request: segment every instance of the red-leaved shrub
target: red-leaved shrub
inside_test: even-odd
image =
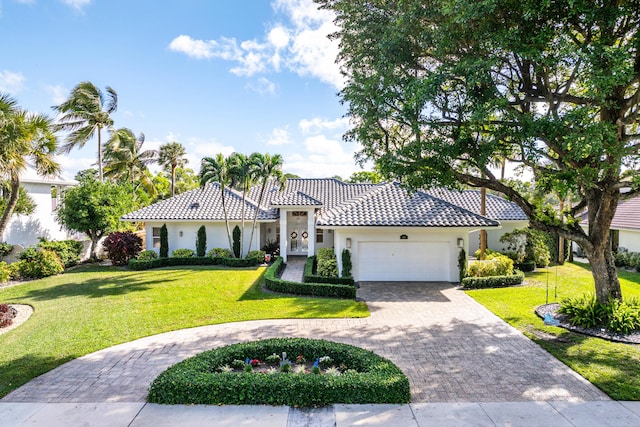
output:
[[[11,307],[7,304],[0,304],[0,328],[7,327],[13,323],[13,319],[16,315],[16,310]]]
[[[129,260],[136,257],[142,249],[142,239],[135,234],[129,231],[123,232],[113,232],[108,235],[103,242],[103,246],[107,252],[109,258],[114,265],[127,265]]]

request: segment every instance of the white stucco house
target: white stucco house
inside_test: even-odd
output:
[[[461,248],[474,251],[477,245],[470,241],[481,228],[488,229],[491,243],[499,240],[503,227],[508,231],[527,224],[524,214],[516,204],[491,195],[487,200],[487,216],[478,215],[479,205],[474,207],[478,191],[451,192],[438,190],[420,191],[410,194],[395,183],[369,184],[349,184],[333,179],[288,179],[283,191],[274,185],[267,188],[262,204],[258,206],[259,187],[253,188],[245,201],[246,229],[243,246],[248,250],[253,215],[258,210],[258,225],[250,248],[258,249],[270,240],[279,242],[281,256],[286,260],[291,256],[308,256],[323,247],[334,248],[341,268],[341,251],[347,249],[351,252],[354,280],[359,281],[443,281],[456,282],[458,278],[457,258]],[[124,221],[144,222],[147,235],[147,249],[159,249],[160,226],[167,224],[169,249],[194,248],[198,227],[205,225],[207,232],[207,249],[229,246],[225,227],[220,186],[213,182],[202,189],[190,191],[123,216]],[[240,192],[225,188],[225,200],[231,228],[241,223],[242,197]]]
[[[624,248],[632,252],[640,252],[640,196],[618,202],[616,213],[611,223],[610,234],[612,250],[616,251],[620,248]],[[585,212],[582,216],[583,220],[580,225],[587,231],[588,227],[587,215]]]
[[[62,240],[72,238],[71,234],[58,223],[55,218],[55,211],[60,202],[66,188],[77,185],[76,181],[55,177],[40,177],[33,169],[28,169],[20,178],[21,185],[33,200],[36,206],[34,212],[30,215],[12,215],[3,236],[2,240],[8,243],[25,247],[37,244],[41,236],[51,240]]]

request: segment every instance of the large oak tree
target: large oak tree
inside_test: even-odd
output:
[[[556,233],[579,244],[591,263],[598,301],[621,297],[620,285],[610,249],[609,230],[619,199],[637,194],[639,150],[638,115],[640,108],[640,2],[636,0],[482,0],[315,0],[337,14],[339,57],[347,84],[340,93],[354,127],[344,137],[362,144],[360,160],[372,159],[384,174],[398,178],[411,189],[438,184],[453,187],[463,184],[495,190],[506,195],[523,209],[534,228]],[[579,201],[562,213],[563,219],[529,202],[526,197],[494,175],[491,169],[505,158],[531,171],[538,187],[561,194],[575,193]],[[575,216],[588,209],[588,231],[582,230]]]

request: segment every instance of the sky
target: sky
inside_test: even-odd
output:
[[[110,85],[118,94],[118,109],[112,116],[116,128],[128,127],[136,134],[145,133],[144,149],[156,149],[162,144],[175,141],[185,146],[190,167],[198,172],[201,157],[236,152],[281,154],[284,158],[284,171],[308,178],[339,176],[346,178],[361,169],[354,161],[355,144],[342,141],[342,136],[348,128],[347,107],[341,104],[338,94],[343,85],[343,79],[335,62],[338,46],[326,36],[336,30],[331,12],[319,10],[310,0],[0,0],[0,92],[9,93],[23,109],[56,117],[51,107],[64,101],[78,82],[90,81],[103,90]],[[97,139],[92,139],[83,147],[58,158],[65,178],[72,178],[77,171],[92,167],[97,158]]]

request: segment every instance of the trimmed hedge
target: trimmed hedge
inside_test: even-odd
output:
[[[251,267],[262,264],[255,259],[239,259],[235,258],[209,257],[173,257],[171,258],[160,258],[148,260],[130,260],[128,265],[130,269],[138,271],[170,266],[213,265],[220,265],[230,267]]]
[[[348,285],[355,286],[355,280],[351,277],[329,277],[317,275],[313,273],[316,260],[316,256],[311,256],[307,258],[304,269],[303,278],[304,283],[320,283],[335,284]]]
[[[153,381],[147,400],[152,403],[169,404],[207,404],[211,405],[226,404],[250,404],[286,405],[296,407],[312,407],[330,405],[335,403],[356,404],[390,403],[399,404],[411,401],[409,381],[399,368],[388,360],[369,351],[354,346],[326,341],[297,338],[277,338],[231,345],[205,352],[172,366]],[[340,375],[282,373],[257,373],[253,372],[219,373],[215,372],[223,365],[230,365],[234,360],[257,359],[264,361],[269,355],[287,353],[291,358],[302,354],[306,360],[313,360],[327,355],[339,366],[344,363],[347,370]]]
[[[265,286],[270,290],[277,292],[299,295],[303,295],[329,297],[346,298],[352,299],[356,297],[356,288],[350,285],[323,283],[306,283],[292,282],[283,280],[278,277],[284,265],[282,257],[278,257],[274,262],[267,270],[265,274]]]
[[[515,268],[523,272],[531,272],[535,270],[536,266],[536,262],[532,260],[530,261],[526,261],[521,263],[517,263],[515,264]]]
[[[520,272],[516,272],[514,275],[500,276],[476,277],[468,277],[463,279],[461,283],[464,289],[479,289],[484,288],[505,287],[518,285],[522,283],[524,279],[524,273]]]

